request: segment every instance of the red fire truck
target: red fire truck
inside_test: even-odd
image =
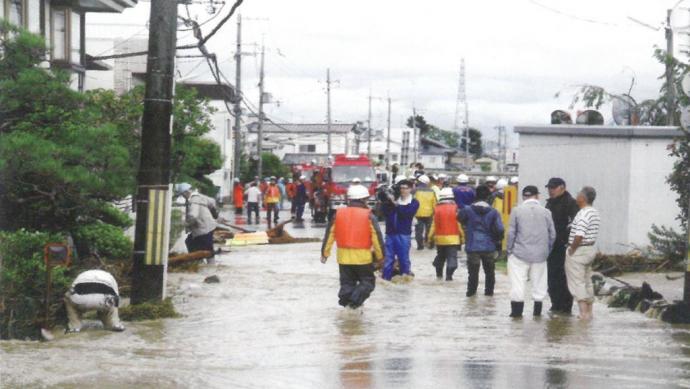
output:
[[[353,179],[358,178],[364,186],[368,188],[370,196],[367,202],[372,209],[376,206],[376,200],[375,195],[378,184],[376,173],[370,160],[365,154],[357,155],[352,155],[338,154],[334,156],[333,164],[328,169],[327,175],[328,179],[329,211],[329,219],[332,217],[336,209],[346,205],[346,192]]]

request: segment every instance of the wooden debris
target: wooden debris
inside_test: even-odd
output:
[[[169,257],[168,262],[169,266],[173,266],[185,263],[204,260],[203,259],[211,257],[214,254],[210,251],[195,251],[195,252],[173,256]]]
[[[253,233],[257,231],[255,230],[247,228],[246,228],[232,224],[224,220],[221,220],[220,223],[224,225],[240,231],[246,233]]]
[[[280,244],[301,243],[316,242],[320,242],[321,240],[317,238],[296,238],[292,236],[286,231],[284,229],[285,225],[293,221],[293,218],[277,225],[273,228],[266,231],[267,236],[268,235],[270,244]]]

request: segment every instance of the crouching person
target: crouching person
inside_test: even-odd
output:
[[[366,199],[370,196],[367,188],[361,185],[351,185],[347,192],[348,202],[348,207],[338,209],[333,219],[326,230],[322,252],[321,262],[325,263],[330,255],[333,243],[337,243],[337,260],[339,265],[340,279],[339,304],[344,307],[356,309],[362,305],[375,288],[375,280],[373,258],[380,262],[384,257],[381,233],[376,218],[366,204]]]
[[[81,315],[86,311],[96,310],[98,314],[98,318],[102,321],[104,328],[113,331],[124,331],[124,327],[120,321],[118,314],[119,296],[118,287],[116,282],[112,275],[102,270],[88,270],[78,275],[65,295],[64,300],[68,318],[68,327],[67,332],[79,332],[81,329]]]
[[[440,190],[440,201],[436,206],[434,213],[433,220],[429,235],[429,244],[435,242],[437,249],[437,255],[434,260],[433,264],[436,269],[436,274],[438,281],[443,278],[444,263],[446,267],[446,281],[452,281],[454,273],[458,266],[457,258],[458,252],[464,240],[463,232],[458,221],[458,209],[455,203],[453,192],[451,188],[444,188]]]

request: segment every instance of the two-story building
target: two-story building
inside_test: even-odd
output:
[[[100,65],[90,60],[85,48],[85,19],[87,13],[96,12],[103,12],[118,13],[137,4],[137,0],[0,0],[0,17],[33,33],[39,34],[45,38],[48,49],[46,58],[48,66],[52,68],[59,68],[68,70],[72,77],[72,87],[76,90],[83,90],[86,70]]]

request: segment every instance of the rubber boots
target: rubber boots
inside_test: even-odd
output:
[[[511,301],[511,312],[510,317],[514,318],[518,318],[522,317],[522,315],[524,307],[524,302],[519,302]]]
[[[542,305],[543,305],[541,301],[535,301],[534,304],[533,312],[533,316],[538,317],[536,316],[541,316],[542,309]]]

